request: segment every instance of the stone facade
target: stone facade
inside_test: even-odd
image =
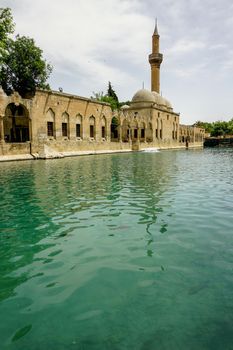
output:
[[[23,99],[16,93],[8,97],[0,90],[0,158],[11,159],[17,157],[23,160],[25,155],[35,158],[48,158],[96,153],[119,152],[137,150],[144,150],[150,148],[168,149],[172,148],[203,147],[204,130],[195,127],[180,125],[178,113],[174,112],[171,103],[159,94],[159,72],[162,56],[159,52],[159,38],[157,26],[152,38],[152,53],[149,57],[151,68],[152,91],[142,89],[135,93],[129,106],[125,105],[118,112],[112,112],[109,104],[86,98],[54,91],[38,90],[32,99]]]

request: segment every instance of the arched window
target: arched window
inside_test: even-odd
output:
[[[101,135],[102,139],[106,139],[106,119],[104,115],[101,120]]]
[[[49,108],[46,114],[47,126],[47,136],[50,137],[54,137],[55,135],[55,114],[51,108]]]
[[[83,135],[83,116],[82,118],[81,114],[78,114],[76,117],[76,136],[77,138],[81,138],[83,137],[82,133]]]
[[[62,136],[64,137],[68,137],[69,135],[68,136],[69,128],[69,116],[67,112],[64,112],[62,116]]]
[[[5,116],[3,120],[4,130],[4,138],[6,142],[18,142],[16,143],[26,142],[30,140],[29,122],[30,122],[29,118],[29,114],[28,111],[25,106],[21,105],[15,105],[14,103],[10,103],[6,108],[5,112]]]
[[[155,135],[157,139],[158,137],[159,123],[159,122],[158,118],[156,121],[156,126]]]
[[[143,122],[141,122],[140,127],[140,137],[141,141],[144,141],[145,139],[145,123]]]
[[[160,139],[164,138],[163,137],[163,123],[161,119],[160,124]]]
[[[111,141],[119,141],[118,136],[119,138],[119,134],[118,132],[119,128],[119,124],[120,124],[118,119],[115,117],[113,117],[111,123]]]
[[[95,138],[95,118],[96,117],[92,116],[89,118],[90,132],[90,138],[93,138],[91,139]]]
[[[172,136],[173,141],[175,138],[175,124],[173,121],[173,125]]]

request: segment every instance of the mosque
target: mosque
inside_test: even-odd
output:
[[[204,130],[193,126],[180,125],[180,114],[175,112],[170,102],[160,95],[160,66],[163,60],[163,56],[159,51],[159,42],[160,38],[156,24],[152,39],[152,52],[149,56],[149,61],[151,68],[151,91],[144,89],[137,91],[132,98],[130,105],[124,105],[119,111],[112,111],[109,104],[101,102],[91,98],[87,98],[55,91],[38,90],[32,99],[22,99],[17,92],[10,96],[6,96],[1,89],[0,94],[0,160],[23,159],[52,158],[88,154],[136,151],[151,149],[163,149],[197,147],[203,147]]]

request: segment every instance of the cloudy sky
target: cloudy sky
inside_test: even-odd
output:
[[[16,25],[15,33],[32,37],[43,50],[44,56],[54,67],[50,80],[51,87],[55,90],[62,86],[64,92],[90,97],[93,92],[105,91],[110,80],[121,101],[129,100],[144,82],[146,88],[150,89],[150,67],[148,61],[148,55],[151,51],[151,38],[154,28],[154,19],[158,17],[160,38],[160,50],[164,55],[164,60],[161,66],[161,88],[163,96],[170,100],[175,111],[180,112],[181,116],[181,122],[190,124],[198,120],[210,121],[219,120],[228,120],[233,117],[233,0],[65,0],[0,0],[0,7],[11,7]]]

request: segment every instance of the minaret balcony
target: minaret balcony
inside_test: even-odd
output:
[[[153,53],[149,55],[149,63],[152,64],[158,64],[160,65],[162,63],[163,59],[163,55],[160,53]]]

